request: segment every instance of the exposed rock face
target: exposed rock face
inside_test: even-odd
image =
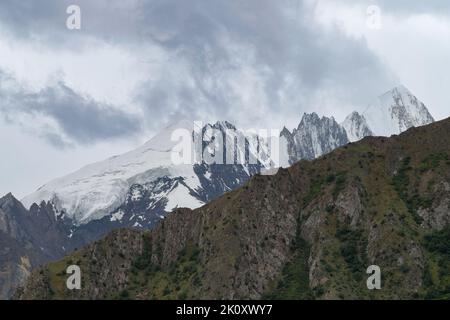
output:
[[[391,118],[398,123],[399,133],[404,131],[412,127],[421,126],[434,122],[434,118],[433,118],[424,104],[419,100],[404,86],[399,86],[390,91],[379,99],[381,100],[385,99],[389,101],[392,96],[392,102],[389,107],[391,114]]]
[[[425,207],[423,207],[418,210],[418,214],[423,220],[423,225],[429,228],[437,230],[443,230],[446,226],[450,224],[450,198],[447,196],[450,192],[450,184],[446,181],[440,181],[442,182],[433,186],[431,191],[435,197],[435,201]]]
[[[130,230],[115,231],[105,238],[59,261],[34,271],[26,285],[16,296],[23,299],[50,298],[76,299],[133,298],[141,299],[206,298],[299,298],[340,299],[437,298],[446,296],[449,284],[445,272],[450,265],[450,257],[441,244],[450,241],[449,210],[442,209],[450,198],[450,119],[411,130],[391,138],[366,138],[359,142],[342,147],[314,161],[301,161],[288,169],[282,169],[274,176],[255,176],[240,188],[230,192],[194,211],[187,209],[176,210],[149,232],[144,233]],[[66,266],[74,261],[80,266],[84,275],[83,290],[69,291],[64,287]],[[377,264],[382,270],[382,290],[368,290],[366,286],[366,267]]]
[[[367,136],[372,136],[374,135],[371,129],[370,129],[364,116],[355,111],[350,114],[344,121],[342,125],[346,131],[348,137],[350,142],[358,141]]]
[[[333,150],[338,147],[343,145],[349,142],[345,129],[336,122],[333,117],[329,118],[325,117],[320,118],[315,112],[311,114],[304,114],[299,126],[291,133],[288,129],[284,128],[280,135],[286,140],[289,158],[289,162],[292,164],[302,159],[311,160],[316,158]]]
[[[67,238],[63,238],[62,225],[58,222],[52,209],[45,206],[33,206],[31,211],[26,210],[23,206],[12,194],[9,194],[0,199],[0,243],[2,244],[0,250],[0,299],[4,299],[10,296],[18,284],[21,284],[31,271],[32,268],[37,266],[42,263],[62,257],[65,253],[64,245],[67,245]]]
[[[83,291],[87,297],[99,297],[103,296],[105,292],[118,292],[127,286],[127,276],[136,253],[142,252],[143,244],[143,234],[138,230],[122,229],[113,232],[107,236],[100,242],[94,242],[86,247],[85,249],[91,259],[90,269],[83,269],[83,274],[89,274],[92,276],[91,280],[94,285],[84,286]],[[51,272],[40,272],[39,278],[31,278],[27,285],[31,288],[35,288],[36,292],[40,292],[42,299],[52,299],[55,293],[62,292],[65,288],[65,282],[57,285],[52,281]],[[65,258],[64,263],[71,265],[78,264],[87,254],[76,251],[71,255],[70,259]],[[66,289],[66,293],[75,298],[76,296]],[[102,273],[97,272],[101,269]]]

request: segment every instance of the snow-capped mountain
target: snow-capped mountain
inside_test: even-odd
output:
[[[150,181],[163,176],[183,176],[191,180],[192,185],[196,183],[196,178],[191,166],[182,166],[176,168],[169,166],[171,159],[171,149],[174,145],[170,138],[170,133],[180,126],[184,127],[191,124],[179,123],[173,127],[169,127],[139,148],[119,156],[112,157],[104,161],[89,165],[67,176],[53,180],[22,200],[26,208],[32,204],[44,201],[52,202],[58,210],[65,211],[67,216],[82,224],[92,220],[101,218],[113,210],[125,201],[127,193],[132,184]]]
[[[338,147],[343,145],[349,142],[345,129],[337,123],[333,117],[329,118],[325,117],[320,118],[316,113],[308,114],[305,113],[298,127],[291,132],[286,128],[282,129],[280,143],[287,151],[289,158],[289,163],[292,164],[301,159],[311,160],[331,151]]]
[[[354,142],[359,140],[365,137],[374,135],[368,125],[366,120],[364,116],[359,114],[358,112],[354,111],[347,117],[341,125],[343,126],[346,131],[348,138],[350,142]]]
[[[258,162],[253,164],[249,160],[249,154],[258,148],[246,141],[242,146],[231,141],[228,132],[234,131],[238,140],[243,135],[227,122],[219,122],[213,125],[208,124],[198,130],[194,130],[194,122],[182,121],[174,125],[168,127],[142,146],[130,152],[85,167],[69,175],[50,182],[22,200],[25,206],[29,207],[34,203],[49,202],[68,219],[72,220],[77,225],[85,225],[91,221],[107,219],[111,223],[126,226],[147,227],[173,209],[181,207],[196,208],[222,194],[239,186],[252,175],[260,171],[263,166]],[[185,130],[191,139],[195,156],[209,157],[223,155],[224,163],[230,150],[236,150],[236,157],[244,158],[241,162],[226,166],[206,161],[200,161],[183,164],[174,164],[172,156],[178,141],[172,139],[172,134],[177,130]],[[217,146],[221,134],[223,138],[223,146]],[[200,140],[200,144],[195,144],[196,138]]]
[[[341,125],[345,128],[348,137],[351,142],[357,141],[367,136],[389,136],[401,133],[412,127],[422,126],[434,122],[434,119],[424,104],[419,100],[404,86],[400,85],[378,97],[362,112],[352,112],[344,121]]]
[[[96,220],[107,220],[111,223],[126,226],[148,227],[167,213],[178,207],[197,208],[226,192],[239,186],[251,176],[273,166],[266,141],[256,135],[251,140],[226,121],[203,125],[196,129],[193,122],[182,121],[165,129],[141,147],[122,155],[89,165],[69,175],[50,182],[22,200],[25,206],[29,208],[34,203],[39,204],[44,201],[52,204],[58,214],[62,214],[76,225],[83,225]],[[425,106],[403,86],[399,86],[381,96],[362,113],[352,112],[340,126],[333,117],[319,117],[316,113],[304,114],[299,125],[291,132],[284,127],[280,136],[280,157],[282,166],[287,166],[301,159],[313,159],[349,142],[356,141],[368,135],[389,135],[399,133],[413,126],[423,125],[434,121]],[[172,159],[174,147],[179,143],[171,138],[176,129],[184,129],[191,135],[194,151],[193,163],[175,165]],[[235,163],[232,165],[223,165],[205,161],[204,156],[220,163]],[[200,155],[201,161],[194,161]],[[249,160],[256,159],[256,163]]]
[[[237,188],[253,175],[276,167],[270,155],[271,145],[268,138],[255,134],[244,134],[228,122],[200,125],[192,122],[182,121],[166,128],[142,146],[129,152],[85,167],[69,175],[53,180],[22,200],[26,208],[10,194],[0,200],[0,230],[7,233],[0,244],[10,244],[17,250],[0,264],[12,271],[0,276],[9,281],[0,280],[0,297],[10,294],[11,286],[18,282],[33,266],[59,257],[99,238],[115,228],[124,227],[150,228],[173,210],[180,207],[197,208],[230,190]],[[435,121],[424,105],[404,87],[400,86],[382,95],[363,112],[352,112],[340,126],[333,118],[321,117],[314,113],[304,114],[299,125],[292,132],[285,128],[281,131],[279,145],[280,166],[286,167],[301,159],[314,159],[346,143],[356,141],[370,135],[390,135],[399,133],[413,126],[423,125]],[[174,131],[184,130],[193,146],[192,161],[182,164],[173,163],[173,154],[180,142],[172,138]]]

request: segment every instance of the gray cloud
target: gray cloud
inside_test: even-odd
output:
[[[153,129],[177,118],[214,119],[226,119],[236,122],[256,123],[270,118],[268,112],[280,116],[284,115],[288,122],[306,111],[319,111],[324,100],[339,112],[348,112],[355,104],[365,104],[372,98],[395,84],[395,79],[389,71],[369,49],[363,40],[350,39],[337,30],[323,31],[312,18],[314,3],[291,0],[274,1],[268,0],[201,0],[97,1],[80,0],[75,2],[82,7],[82,30],[74,36],[65,29],[65,8],[74,1],[40,1],[2,1],[0,5],[0,21],[19,39],[39,38],[50,46],[88,46],[90,38],[94,37],[114,44],[139,50],[141,44],[156,44],[167,54],[168,60],[160,74],[153,74],[135,90],[134,102],[146,113],[146,126]],[[48,112],[56,116],[70,134],[86,142],[90,134],[101,139],[129,127],[129,119],[119,120],[121,113],[110,114],[110,118],[120,122],[116,124],[95,117],[83,118],[92,107],[90,102],[82,100],[79,108],[73,103],[72,123],[86,120],[86,125],[80,124],[71,126],[56,109],[40,107],[40,112]],[[91,130],[98,121],[103,129],[99,131]],[[42,91],[49,100],[53,92]],[[27,96],[28,104],[36,96]],[[71,91],[61,88],[66,94],[71,95]],[[83,132],[78,125],[88,127]]]
[[[69,142],[63,139],[63,135],[77,143],[88,144],[100,140],[122,137],[133,134],[140,130],[140,123],[137,118],[110,105],[98,102],[79,94],[62,82],[58,82],[53,86],[47,87],[37,92],[33,92],[21,86],[13,79],[4,73],[0,73],[0,112],[9,122],[14,122],[23,114],[35,119],[46,117],[56,122],[61,132],[44,130],[40,135],[57,147],[63,147]],[[13,83],[13,89],[9,90],[1,84],[6,82]]]
[[[143,85],[136,99],[154,115],[163,118],[167,116],[191,117],[200,118],[207,116],[238,121],[239,111],[251,108],[253,112],[247,114],[247,123],[253,123],[267,117],[266,111],[285,114],[288,118],[313,109],[320,112],[317,101],[330,97],[336,104],[330,108],[366,103],[375,96],[395,85],[395,78],[386,67],[368,48],[364,40],[350,39],[337,30],[324,32],[311,18],[314,6],[302,2],[258,0],[238,1],[195,1],[157,0],[142,8],[141,14],[148,23],[141,28],[152,41],[156,42],[170,53],[172,61],[183,61],[188,71],[185,79],[179,74],[164,73],[158,80],[153,79]],[[250,101],[242,98],[236,88],[242,85],[241,72],[242,68],[249,68],[262,88],[262,92],[249,92],[256,98]],[[258,111],[261,93],[270,110],[262,110],[260,115]],[[243,51],[237,51],[235,46],[239,47]]]
[[[449,16],[450,14],[450,2],[446,0],[432,0],[422,1],[400,0],[394,0],[396,1],[388,0],[343,0],[349,3],[359,4],[374,5],[378,5],[386,12],[392,14],[419,14],[423,13],[444,15]]]
[[[351,38],[336,28],[325,29],[314,20],[316,2],[338,3],[333,0],[40,0],[1,0],[0,5],[0,38],[3,45],[28,49],[34,54],[14,56],[14,51],[0,60],[0,117],[25,127],[57,148],[67,147],[68,143],[89,145],[85,148],[72,148],[63,152],[27,135],[21,135],[20,127],[2,126],[4,148],[12,151],[4,156],[2,172],[6,178],[0,180],[0,192],[16,191],[23,195],[54,176],[62,175],[82,165],[134,147],[133,141],[121,150],[116,143],[104,150],[101,143],[94,145],[89,144],[160,128],[168,122],[183,118],[210,120],[222,119],[254,125],[296,126],[303,112],[316,112],[343,117],[357,106],[366,105],[375,96],[398,84],[396,77],[368,47],[364,39]],[[136,70],[135,63],[128,63],[134,71],[123,69],[124,82],[107,77],[119,73],[115,71],[101,77],[91,77],[106,67],[95,69],[95,48],[118,51],[133,62],[143,60],[141,72],[147,76],[124,101],[134,102],[131,108],[145,115],[138,119],[129,113],[128,105],[120,108],[80,94],[90,88],[73,88],[62,82],[47,86],[36,92],[1,72],[2,68],[13,73],[17,70],[17,78],[29,80],[23,73],[23,66],[40,64],[45,65],[60,53],[68,59],[55,62],[55,69],[66,74],[68,83],[83,83],[84,76],[93,83],[92,79],[100,79],[99,90],[92,90],[92,97],[104,97],[109,88],[117,88],[117,92],[128,92],[129,88],[121,90],[120,83],[133,83],[142,76],[129,77]],[[415,71],[404,75],[403,81],[416,83],[435,105],[440,105],[441,115],[448,116],[448,95],[444,84],[448,78],[446,52],[430,58],[415,49],[429,45],[420,38],[415,42],[406,37],[394,42],[387,41],[380,46],[390,49],[384,59],[393,51],[404,52],[406,68]],[[403,18],[419,13],[450,17],[448,0],[411,1],[407,0],[340,0],[339,4],[359,5],[352,13],[366,15],[363,5],[379,4],[383,14]],[[82,30],[70,32],[66,27],[66,7],[73,4],[81,5],[82,12]],[[86,57],[86,75],[65,67],[76,54],[77,66]],[[443,37],[441,47],[438,37],[430,52],[438,52],[446,48]],[[43,119],[56,123],[56,127],[43,125],[36,129],[36,124]],[[418,55],[419,59],[406,62],[408,55]],[[123,61],[118,61],[111,69],[121,69]],[[399,63],[386,60],[397,71]],[[43,153],[41,161],[36,163],[35,154]],[[149,48],[158,47],[156,56]],[[36,68],[34,75],[39,74],[43,68]],[[21,57],[32,57],[27,61],[20,61]],[[427,59],[436,63],[424,64]],[[30,76],[31,84],[36,77]],[[42,170],[35,170],[37,164]]]

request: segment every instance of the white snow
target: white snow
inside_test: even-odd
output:
[[[285,168],[290,166],[289,161],[288,143],[287,139],[283,136],[281,136],[280,139],[280,147],[279,157],[280,155],[279,162],[279,166]]]
[[[177,208],[189,208],[194,209],[200,207],[205,204],[193,197],[189,193],[189,189],[185,186],[181,184],[177,184],[177,186],[167,194],[168,201],[166,205],[165,210],[169,212]]]
[[[117,221],[121,221],[125,213],[121,210],[118,211],[111,215],[110,221],[112,222]]]
[[[398,134],[408,129],[413,126],[419,126],[428,124],[434,121],[434,120],[422,102],[417,99],[405,86],[398,86],[377,98],[363,113],[368,125],[375,135],[380,136],[390,136],[394,134]]]
[[[347,136],[350,142],[354,142],[359,140],[363,138],[367,135],[373,135],[373,133],[368,126],[367,122],[364,116],[355,111],[348,116],[346,118],[342,124],[341,124],[344,128],[346,130]]]
[[[143,197],[140,191],[136,189],[133,189],[132,192],[131,197],[131,201],[135,202],[140,200]]]
[[[390,136],[394,134],[399,134],[410,128],[425,125],[435,121],[424,104],[419,100],[404,86],[400,85],[380,96],[361,113],[355,112],[351,113],[344,121],[341,125],[345,128],[348,137],[351,142],[357,141],[368,135],[385,136]]]
[[[92,164],[64,177],[53,180],[22,200],[25,206],[29,207],[34,203],[39,203],[44,200],[56,203],[58,210],[65,209],[68,216],[74,219],[77,223],[82,224],[102,217],[115,209],[123,202],[130,187],[133,183],[148,182],[158,177],[166,176],[184,176],[194,189],[199,185],[198,179],[194,178],[195,174],[191,165],[173,166],[171,158],[172,149],[178,142],[170,140],[173,130],[181,128],[193,131],[193,122],[187,121],[182,121],[172,126],[168,127],[149,141],[139,148],[119,156],[112,157],[106,160]]]

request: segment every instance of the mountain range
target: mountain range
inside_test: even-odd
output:
[[[134,227],[149,226],[154,219],[149,219],[149,213],[157,218],[178,207],[197,208],[227,191],[234,189],[254,174],[271,166],[255,152],[262,146],[259,139],[247,140],[247,150],[241,152],[249,152],[260,161],[252,166],[247,160],[241,165],[233,165],[231,173],[226,166],[203,165],[201,162],[192,164],[174,165],[171,160],[172,150],[177,143],[171,139],[172,132],[181,128],[194,133],[194,124],[189,121],[182,121],[166,128],[141,147],[122,155],[89,165],[69,175],[47,183],[32,194],[21,200],[29,208],[33,203],[50,202],[57,211],[73,220],[77,226],[107,217],[113,220],[129,219],[126,208],[131,204],[135,207],[144,207],[142,201],[145,201],[145,210],[137,212],[132,220]],[[302,159],[311,160],[329,152],[342,145],[356,141],[370,135],[388,136],[400,133],[411,127],[432,123],[434,120],[424,105],[403,86],[399,86],[377,98],[362,114],[355,112],[348,116],[342,124],[338,124],[334,118],[320,117],[315,113],[303,115],[299,125],[291,132],[284,127],[280,135],[282,157],[290,160],[282,166],[288,166]],[[227,142],[227,130],[233,130],[244,135],[241,131],[227,121],[204,125],[201,131],[203,144],[202,152],[212,144],[207,135],[214,130],[218,130],[224,137]],[[228,143],[224,144],[225,153],[234,147]]]
[[[450,299],[450,255],[449,250],[450,240],[450,118],[389,137],[367,137],[358,142],[345,145],[313,161],[301,160],[287,169],[281,169],[274,175],[254,175],[242,186],[194,210],[183,208],[174,211],[149,231],[122,229],[111,232],[105,237],[59,260],[34,271],[24,287],[17,291],[15,298],[28,299],[352,299]],[[82,289],[70,291],[65,287],[66,268],[74,263],[82,269]],[[377,266],[381,273],[381,289],[370,290],[366,284],[368,266]]]
[[[32,269],[46,262],[56,259],[101,237],[112,230],[125,227],[144,229],[152,228],[172,211],[182,207],[192,209],[201,207],[224,194],[241,186],[253,176],[271,168],[273,164],[268,159],[269,148],[263,138],[249,139],[227,121],[208,124],[196,129],[192,122],[182,121],[165,129],[138,149],[85,167],[65,177],[59,178],[46,184],[20,202],[10,194],[0,200],[0,240],[5,244],[0,260],[0,297],[9,297],[17,285],[22,283]],[[363,112],[353,112],[340,125],[334,118],[320,117],[316,114],[304,114],[298,127],[291,131],[284,127],[280,135],[280,151],[284,160],[282,166],[287,167],[301,160],[312,160],[350,142],[354,142],[368,136],[398,134],[411,127],[424,125],[434,121],[425,106],[404,87],[400,86],[382,95]],[[176,143],[172,139],[172,133],[179,128],[192,132],[192,141],[198,134],[201,142],[198,153],[212,155],[210,148],[216,142],[211,132],[222,134],[225,142],[224,155],[237,150],[238,155],[244,159],[241,163],[229,165],[199,163],[174,165],[171,156]],[[228,130],[236,131],[244,143],[240,150],[227,135]],[[258,160],[255,164],[248,161],[253,155]]]

